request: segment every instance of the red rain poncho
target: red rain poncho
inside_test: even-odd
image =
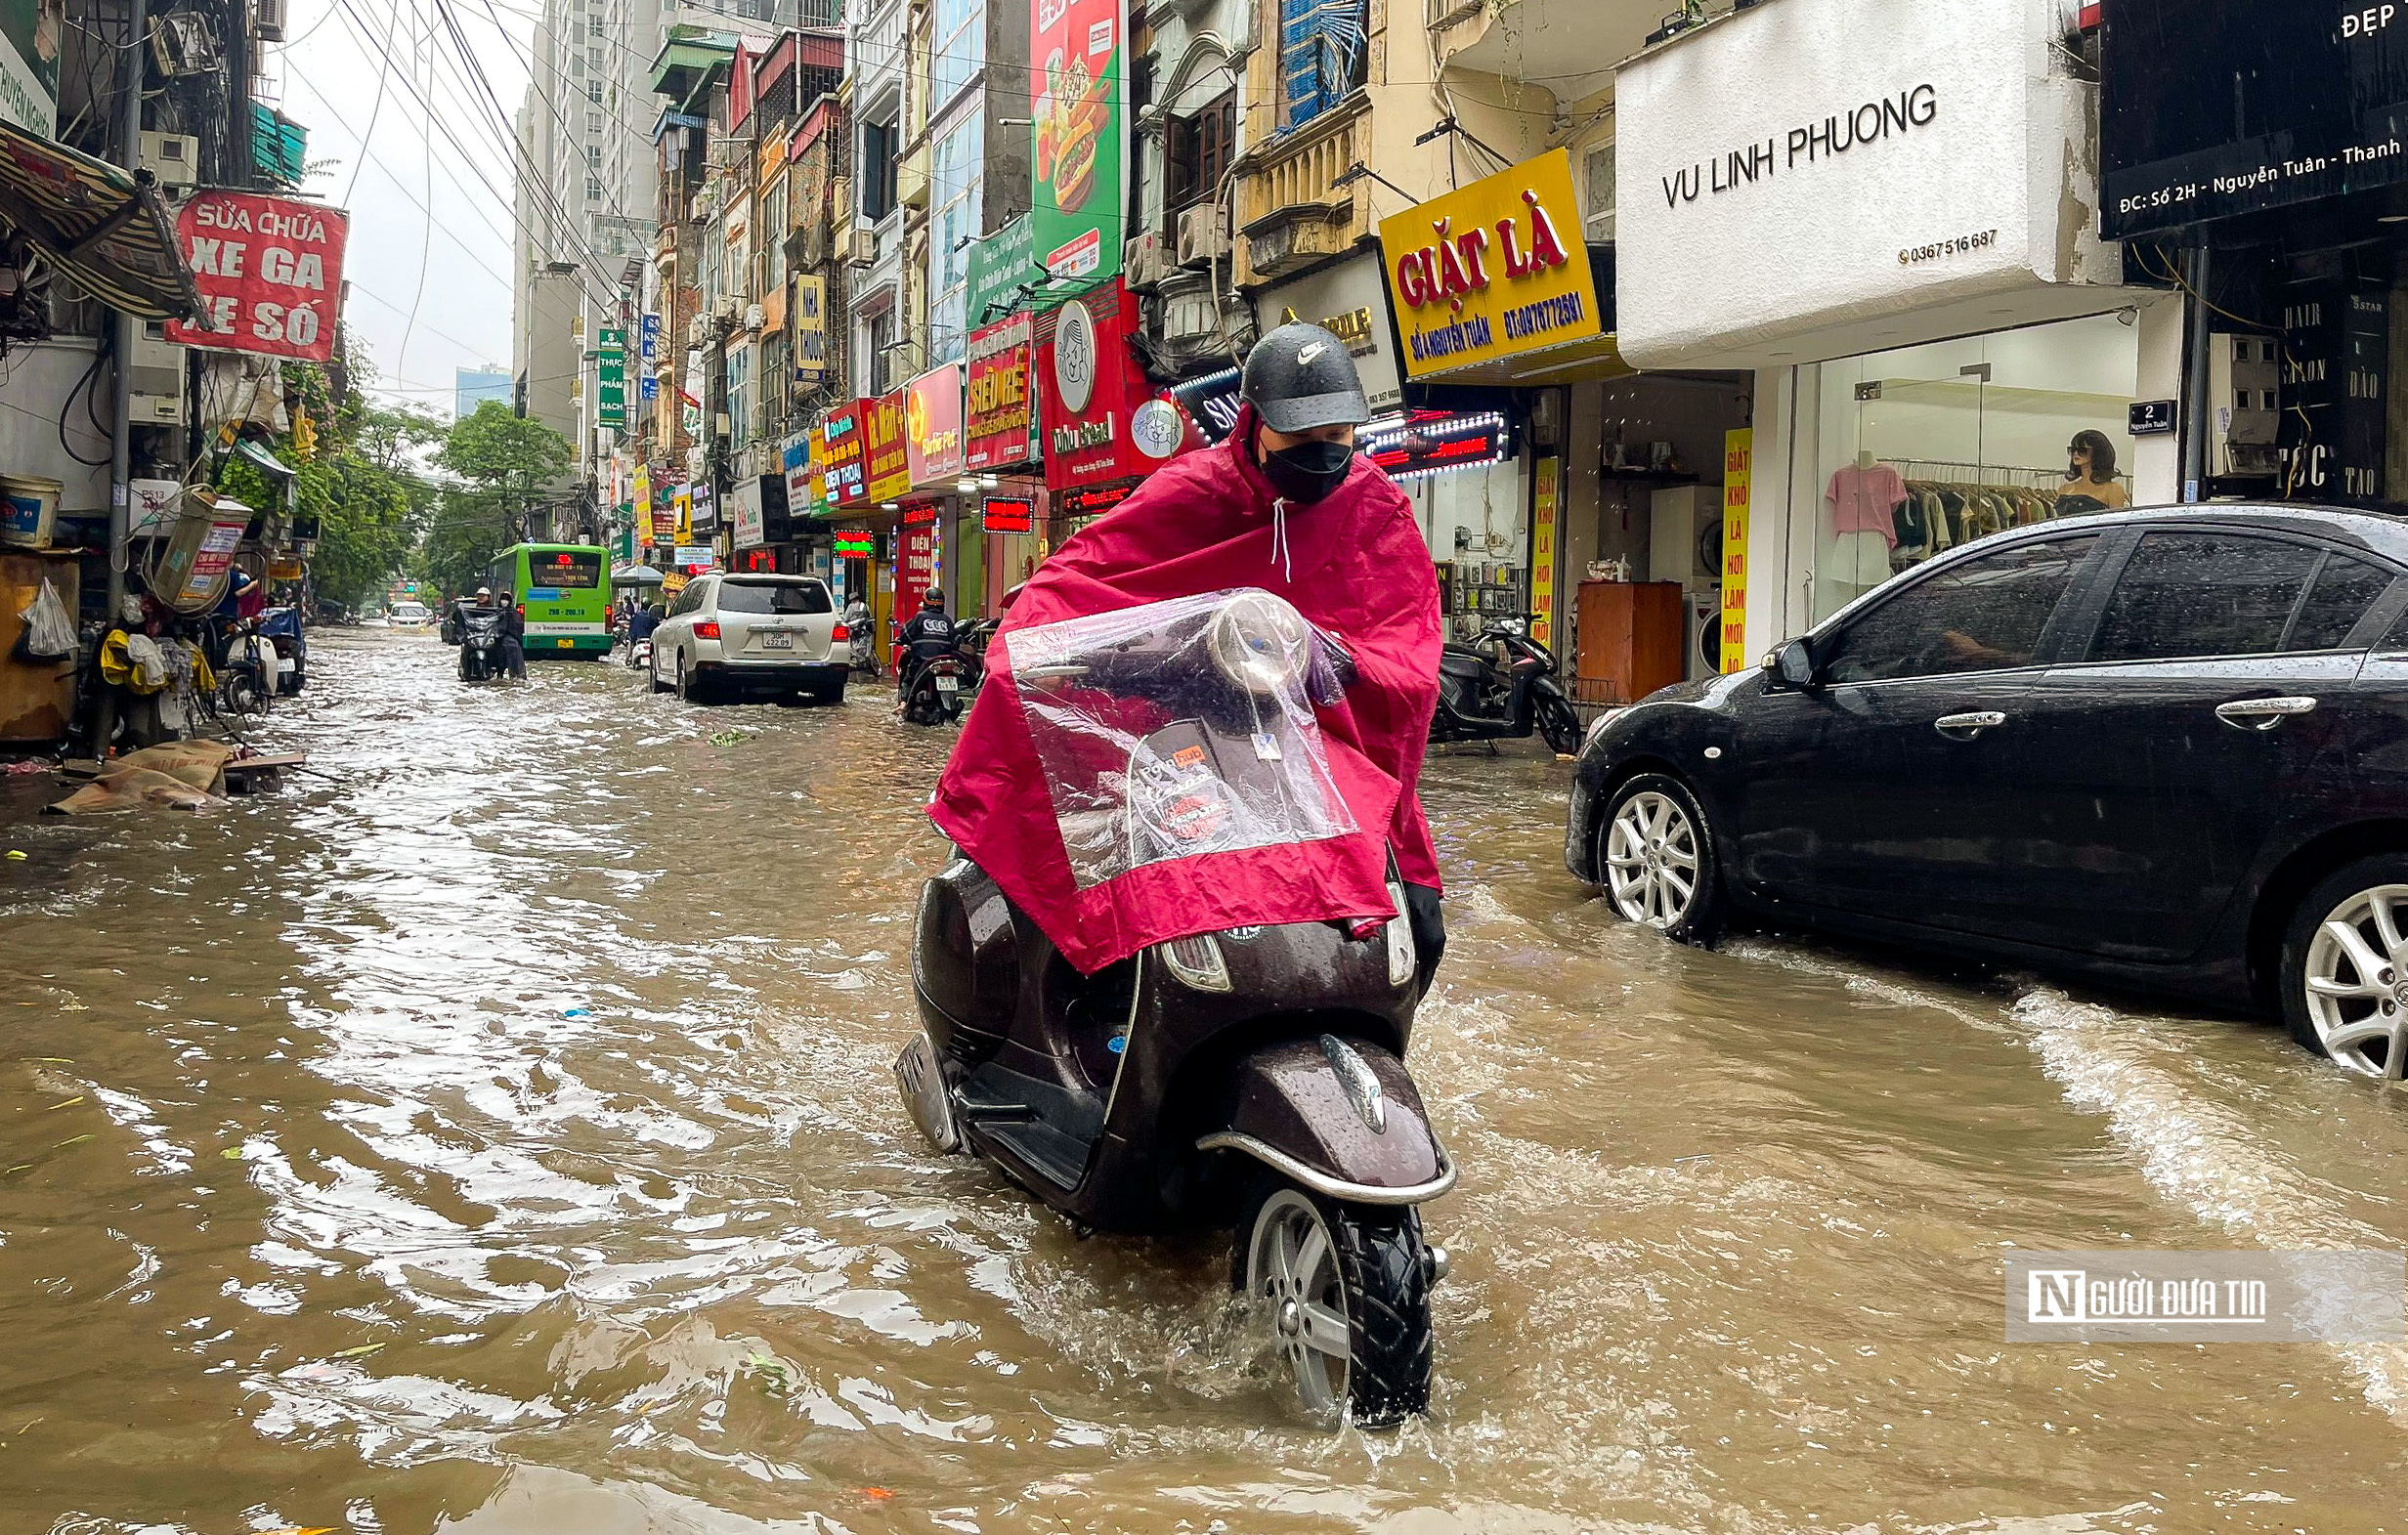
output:
[[[1441,637],[1434,568],[1408,501],[1388,477],[1359,454],[1342,487],[1319,503],[1286,509],[1280,545],[1271,488],[1244,449],[1256,431],[1250,407],[1224,444],[1172,460],[1110,514],[1067,540],[1021,590],[988,654],[989,673],[929,806],[933,821],[1029,915],[1075,966],[1089,973],[1163,940],[1241,926],[1394,915],[1385,882],[1390,851],[1404,881],[1438,888],[1440,880],[1417,785],[1435,703]],[[1209,854],[1142,866],[1082,890],[1074,877],[1009,661],[1012,632],[1170,599],[1252,586],[1282,597],[1352,655],[1358,674],[1341,704],[1315,710],[1333,775],[1360,831],[1301,844]]]

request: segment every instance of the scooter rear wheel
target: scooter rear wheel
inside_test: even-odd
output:
[[[1582,731],[1576,714],[1569,702],[1559,697],[1541,695],[1536,704],[1534,723],[1547,746],[1559,755],[1575,755],[1582,745]]]
[[[1248,1203],[1233,1265],[1234,1287],[1272,1307],[1279,1351],[1307,1410],[1323,1419],[1345,1417],[1360,1428],[1391,1427],[1428,1408],[1435,1343],[1429,1305],[1433,1266],[1416,1210],[1356,1206],[1326,1199],[1275,1177],[1266,1177]]]

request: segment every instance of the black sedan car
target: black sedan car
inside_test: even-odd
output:
[[[1566,860],[1622,917],[1708,943],[1729,914],[2052,969],[2215,1002],[2280,1011],[2299,1042],[2360,1073],[2398,1079],[2408,1067],[2408,520],[2328,509],[2215,504],[2110,513],[2015,530],[1980,540],[1897,577],[1766,657],[1759,670],[1668,688],[1593,728],[1576,767]]]

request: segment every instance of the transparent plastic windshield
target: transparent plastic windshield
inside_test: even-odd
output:
[[[1242,589],[1182,598],[1015,631],[1008,639],[1012,680],[1049,789],[1075,880],[1082,890],[1144,865],[1202,854],[1310,842],[1358,830],[1336,785],[1307,692],[1321,641],[1286,601],[1260,590]]]

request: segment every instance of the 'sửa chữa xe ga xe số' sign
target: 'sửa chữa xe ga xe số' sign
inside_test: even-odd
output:
[[[167,321],[164,337],[172,343],[312,362],[327,362],[332,356],[340,311],[347,213],[314,203],[245,192],[204,191],[186,200],[177,213],[177,239],[203,301],[201,322]]]

